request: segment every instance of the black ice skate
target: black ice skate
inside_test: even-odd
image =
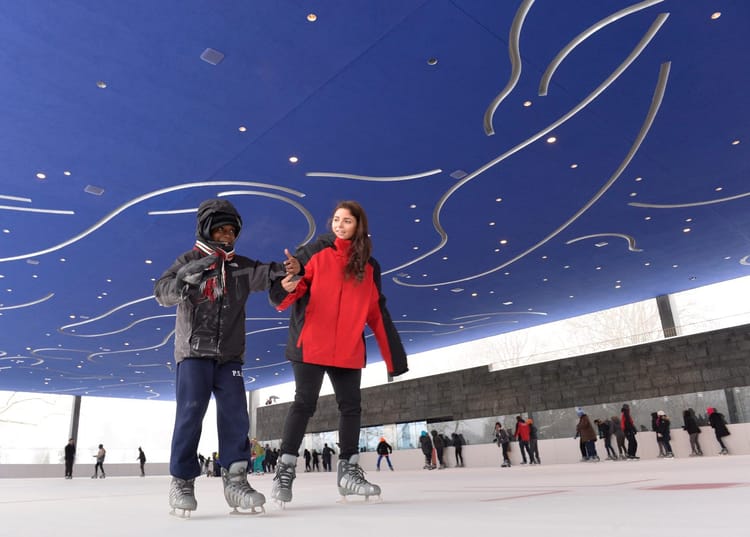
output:
[[[170,514],[184,518],[190,518],[191,512],[197,509],[197,502],[194,493],[194,479],[186,480],[175,477],[172,477],[169,493],[169,504],[171,508]],[[179,514],[177,510],[181,511]]]
[[[366,501],[372,496],[378,496],[380,499],[381,491],[380,487],[367,481],[364,477],[364,472],[358,463],[359,455],[356,454],[351,456],[348,460],[341,459],[338,461],[337,476],[338,489],[341,496],[341,501],[345,502],[347,496],[352,495],[364,496]]]
[[[297,457],[290,454],[283,454],[279,459],[275,476],[273,480],[272,489],[271,496],[283,510],[285,504],[292,501],[292,485],[296,475],[296,463]]]
[[[230,514],[258,514],[265,513],[265,509],[263,505],[265,502],[265,496],[251,487],[247,480],[247,461],[238,461],[231,464],[229,469],[222,468],[222,476],[224,488],[224,493],[226,501],[233,510]],[[238,508],[247,509],[250,511],[239,511]]]

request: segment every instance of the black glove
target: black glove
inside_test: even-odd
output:
[[[214,255],[210,255],[196,260],[191,261],[183,266],[177,271],[176,276],[177,281],[181,284],[184,283],[193,286],[198,285],[201,281],[203,273],[206,270],[217,261],[217,257]]]

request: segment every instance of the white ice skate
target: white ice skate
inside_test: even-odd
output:
[[[292,484],[296,476],[296,456],[289,454],[283,454],[279,460],[275,476],[273,480],[271,495],[281,509],[285,508],[285,504],[291,502],[293,497],[292,490]]]
[[[337,476],[338,489],[341,496],[340,502],[345,503],[348,495],[364,496],[366,502],[370,496],[376,496],[381,499],[381,491],[380,487],[367,481],[364,476],[364,472],[358,463],[359,455],[355,454],[347,460],[342,459],[338,461]]]
[[[197,502],[194,493],[194,479],[186,480],[175,477],[172,477],[169,493],[169,504],[171,508],[170,514],[182,518],[190,518],[191,512],[197,509]]]
[[[224,493],[226,501],[233,510],[230,514],[255,515],[265,513],[265,509],[263,505],[265,502],[265,496],[251,487],[247,480],[247,461],[238,461],[231,464],[229,469],[222,468],[222,476],[224,487]],[[239,511],[238,508],[250,510],[248,511]]]

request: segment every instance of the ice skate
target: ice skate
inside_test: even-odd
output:
[[[197,502],[194,493],[194,479],[186,480],[175,477],[172,477],[169,493],[169,504],[171,508],[170,514],[182,518],[190,518],[191,512],[197,509]]]
[[[264,513],[265,496],[251,487],[247,480],[247,461],[238,461],[231,464],[228,469],[222,468],[222,476],[224,488],[224,493],[226,501],[233,510],[230,514],[254,515]],[[244,509],[249,511],[239,511],[238,508]]]
[[[729,453],[727,448],[723,448],[719,453],[721,455],[728,455]]]
[[[285,507],[285,504],[292,501],[292,485],[296,475],[296,456],[289,454],[283,454],[279,459],[275,476],[273,480],[271,496],[282,509]]]
[[[380,487],[367,481],[364,476],[364,472],[358,463],[359,455],[357,454],[351,456],[348,460],[341,459],[338,461],[337,476],[338,490],[341,496],[341,503],[346,502],[347,495],[356,495],[365,497],[365,501],[369,500],[369,496],[377,496],[380,500],[381,492]]]

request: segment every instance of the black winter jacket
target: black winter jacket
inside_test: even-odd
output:
[[[222,295],[213,300],[205,298],[197,285],[191,286],[177,279],[177,271],[189,262],[202,258],[205,254],[197,249],[182,254],[155,284],[154,295],[159,304],[166,307],[177,306],[175,341],[175,359],[177,363],[187,358],[201,358],[214,359],[221,363],[234,362],[244,363],[245,341],[245,305],[250,292],[269,290],[273,280],[283,278],[286,272],[281,263],[266,264],[237,254],[225,263],[226,285]],[[237,234],[241,228],[242,220],[232,204],[221,198],[202,203],[197,214],[196,239],[215,249],[222,246],[211,241],[210,231],[214,223],[214,218],[228,217],[234,221]]]
[[[183,265],[204,255],[199,251],[192,250],[181,255],[156,283],[154,293],[159,304],[166,307],[177,305],[175,341],[175,359],[177,363],[187,358],[204,358],[217,359],[220,363],[235,362],[244,363],[245,343],[245,306],[249,293],[268,290],[275,279],[281,278],[286,274],[283,265],[279,263],[268,264],[237,255],[226,266],[227,289],[224,295],[212,301],[202,296],[196,287],[179,286],[176,277],[177,272]]]

